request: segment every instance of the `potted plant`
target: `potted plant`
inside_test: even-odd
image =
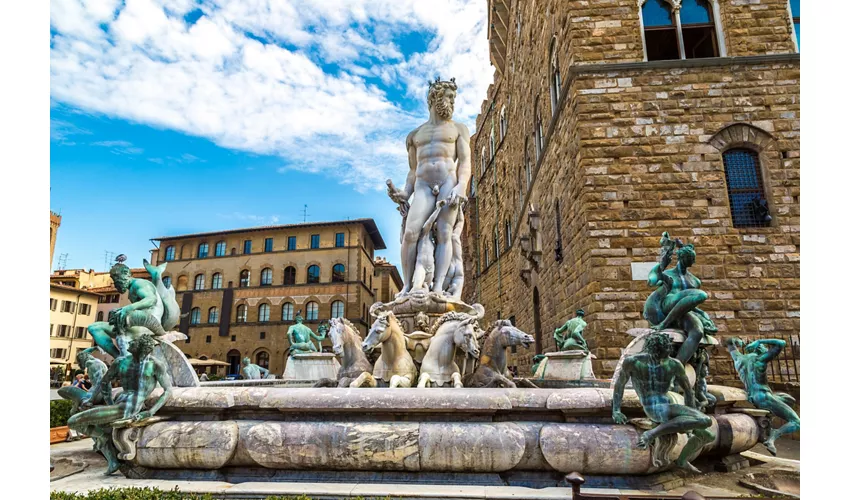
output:
[[[69,432],[67,422],[70,416],[73,403],[68,400],[55,400],[50,402],[50,444],[63,442],[67,439]]]

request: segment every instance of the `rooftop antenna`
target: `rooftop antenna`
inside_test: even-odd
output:
[[[307,212],[307,204],[305,204],[303,209],[301,212],[301,214],[303,218],[303,222],[307,223],[306,222],[306,220],[309,215]]]
[[[57,267],[58,265],[58,270],[63,270],[66,268],[68,259],[68,253],[63,253],[59,255],[58,262]]]
[[[104,269],[109,269],[116,255],[116,252],[109,251],[105,250],[104,253]]]

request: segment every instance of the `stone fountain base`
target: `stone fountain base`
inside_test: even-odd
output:
[[[292,381],[315,381],[325,378],[336,380],[338,372],[341,366],[333,353],[318,353],[312,353],[296,354],[288,358],[282,378],[283,380]]]
[[[135,446],[122,472],[133,478],[230,479],[250,476],[267,480],[288,480],[336,471],[335,481],[380,474],[432,481],[437,477],[472,474],[488,480],[508,474],[546,476],[556,485],[563,474],[575,471],[591,475],[643,475],[666,470],[687,439],[682,435],[658,449],[641,450],[634,447],[642,430],[635,425],[614,425],[610,419],[612,390],[596,388],[556,389],[306,389],[259,386],[226,388],[178,388],[158,414],[170,419],[132,430],[118,429],[117,433],[136,432],[127,439],[121,434],[115,439]],[[712,387],[718,398],[717,412],[712,417],[715,441],[704,448],[702,454],[730,455],[751,449],[759,440],[763,417],[730,411],[747,400],[743,390]],[[622,410],[632,418],[644,417],[634,391],[626,391]]]
[[[570,350],[543,354],[545,357],[540,363],[537,370],[533,375],[533,379],[574,381],[595,379],[592,367],[592,360],[596,356],[581,350]]]

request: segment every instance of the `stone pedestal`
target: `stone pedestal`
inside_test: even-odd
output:
[[[593,373],[591,360],[596,356],[581,350],[570,350],[543,354],[545,358],[540,364],[534,375],[534,378],[546,380],[564,380],[575,381],[596,378]]]
[[[315,381],[324,378],[329,378],[336,381],[341,364],[337,361],[335,354],[330,353],[306,353],[302,354],[296,354],[288,359],[282,378],[284,380],[300,380]]]

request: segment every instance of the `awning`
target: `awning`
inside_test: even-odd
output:
[[[60,359],[56,358],[50,358],[50,364],[61,364],[63,365],[71,363],[71,361],[67,360]]]
[[[230,363],[225,362],[211,359],[204,360],[193,358],[189,358],[190,364],[194,366],[230,366]]]

